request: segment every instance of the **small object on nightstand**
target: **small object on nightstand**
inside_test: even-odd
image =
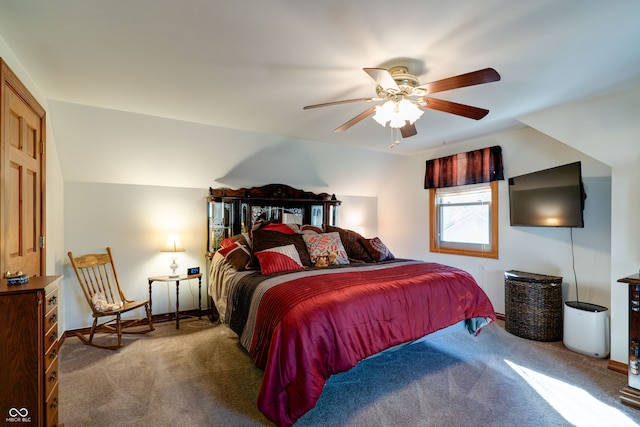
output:
[[[200,272],[200,268],[198,267],[191,267],[193,268],[188,268],[187,273],[189,275],[199,274]]]

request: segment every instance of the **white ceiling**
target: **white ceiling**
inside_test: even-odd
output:
[[[214,1],[210,0],[55,0],[0,0],[0,36],[6,41],[49,99],[138,113],[260,133],[388,151],[392,134],[369,118],[340,134],[332,130],[370,106],[363,102],[302,111],[304,105],[375,95],[375,83],[361,68],[405,64],[424,83],[493,66],[503,77],[499,82],[443,92],[434,97],[490,109],[489,115],[480,122],[428,109],[416,124],[418,135],[405,140],[393,151],[408,155],[442,143],[460,140],[519,125],[518,117],[552,107],[640,86],[640,2],[636,0],[543,0],[529,1],[497,0],[411,0],[392,2],[385,0],[269,0]]]

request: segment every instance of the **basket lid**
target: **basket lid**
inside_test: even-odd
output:
[[[562,283],[562,277],[546,275],[533,273],[525,272],[514,270],[509,270],[504,273],[505,279],[511,280],[515,280],[524,282],[545,283]]]

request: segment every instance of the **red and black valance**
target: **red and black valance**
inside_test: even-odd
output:
[[[504,180],[502,158],[500,145],[453,155],[426,161],[426,170],[424,188],[439,188],[473,184],[493,181],[498,180]]]

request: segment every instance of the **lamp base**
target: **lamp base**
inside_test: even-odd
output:
[[[167,277],[171,278],[175,278],[179,277],[179,274],[176,273],[176,269],[178,268],[178,264],[176,262],[177,257],[172,257],[172,262],[170,266],[170,268],[172,271],[172,273]]]

